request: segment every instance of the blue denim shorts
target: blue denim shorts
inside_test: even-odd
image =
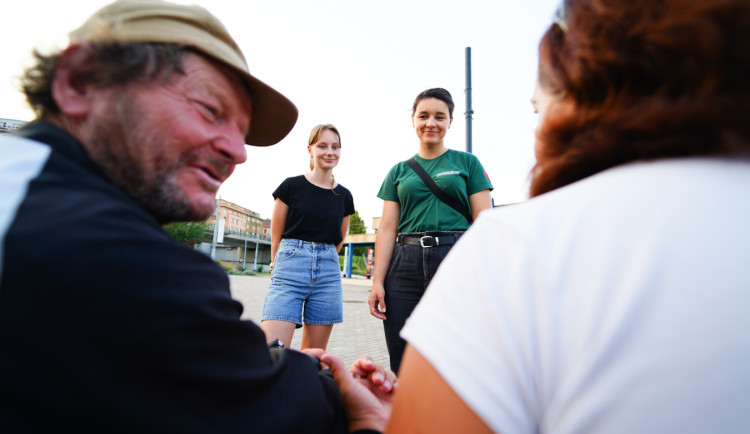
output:
[[[281,320],[296,323],[299,327],[302,323],[320,325],[334,324],[343,322],[343,305],[341,272],[337,250],[333,244],[316,243],[293,239],[282,239],[275,257],[270,286],[265,299],[262,316],[262,320]]]

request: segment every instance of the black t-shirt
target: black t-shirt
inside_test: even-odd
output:
[[[338,244],[344,239],[341,230],[343,218],[355,212],[352,196],[348,189],[339,184],[333,190],[316,186],[309,182],[304,175],[286,178],[273,193],[273,198],[282,200],[289,208],[282,238],[289,239],[297,239],[312,242]]]

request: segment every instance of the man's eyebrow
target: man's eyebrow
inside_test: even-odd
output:
[[[209,95],[217,99],[218,103],[222,106],[224,112],[225,110],[231,106],[231,103],[228,92],[224,91],[218,86],[213,83],[209,82],[205,82],[198,88],[205,92]]]
[[[231,102],[229,97],[229,93],[223,90],[218,86],[211,82],[203,82],[199,89],[205,92],[211,96],[217,99],[218,103],[222,106],[221,112],[225,114],[231,106]],[[237,125],[245,137],[251,129],[252,119],[252,112],[253,108],[251,103],[249,117],[250,121],[247,126],[248,127]],[[234,107],[234,111],[238,112],[242,112],[242,104],[238,103],[236,107]]]
[[[210,82],[204,82],[199,88],[217,99],[222,104],[228,104],[228,99],[226,93],[222,91],[219,87],[214,84]]]

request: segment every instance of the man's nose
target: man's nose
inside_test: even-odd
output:
[[[239,164],[244,163],[247,159],[247,155],[244,137],[238,134],[237,135],[225,136],[214,140],[213,147],[233,164]]]

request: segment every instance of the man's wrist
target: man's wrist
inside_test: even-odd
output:
[[[349,433],[366,434],[381,433],[385,431],[385,428],[387,423],[387,419],[383,418],[381,419],[370,417],[361,420],[355,421],[350,420],[348,425],[349,425]]]

